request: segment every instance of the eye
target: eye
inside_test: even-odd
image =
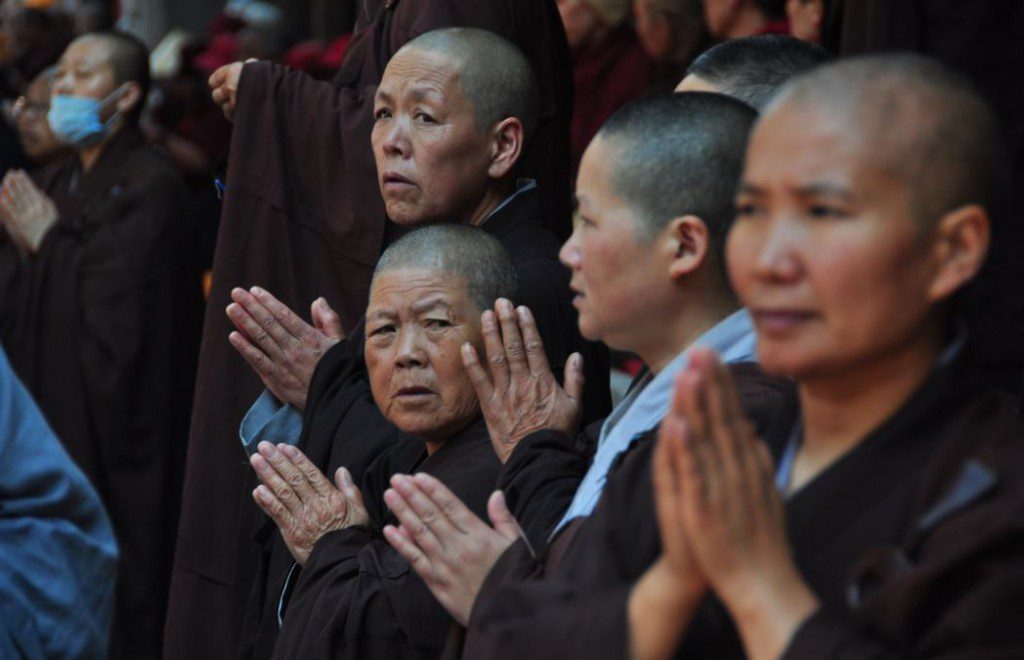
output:
[[[828,219],[833,218],[835,219],[849,217],[845,209],[834,205],[819,203],[813,203],[808,208],[808,215],[815,219]]]
[[[450,327],[453,325],[450,321],[443,319],[427,319],[425,323],[428,328],[435,329],[441,329]]]
[[[736,203],[735,210],[736,218],[752,218],[763,214],[763,208],[753,202],[747,201],[741,201]]]
[[[395,333],[395,325],[391,324],[387,324],[378,327],[374,329],[370,332],[370,336],[376,337]]]
[[[380,121],[391,117],[391,112],[386,108],[380,108],[375,111],[374,115],[375,121]]]
[[[436,123],[433,117],[429,114],[423,111],[419,111],[413,116],[416,120],[426,124],[432,124]]]

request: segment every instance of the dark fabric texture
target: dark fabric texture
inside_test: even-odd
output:
[[[370,146],[373,97],[388,58],[408,40],[434,28],[459,25],[486,28],[508,37],[523,49],[538,75],[542,93],[542,121],[524,158],[523,175],[535,176],[547,191],[544,214],[556,236],[568,234],[570,220],[568,132],[573,95],[568,50],[554,0],[433,0],[425,2],[371,0],[365,3],[341,68],[333,83],[320,82],[269,63],[246,65],[241,79],[226,184],[226,191],[201,354],[172,590],[167,617],[165,655],[169,659],[224,658],[237,653],[237,633],[256,565],[239,553],[237,542],[247,468],[236,442],[238,423],[260,389],[260,382],[225,340],[231,326],[224,313],[232,286],[262,285],[293,309],[302,310],[322,294],[337,311],[350,331],[364,312],[370,274],[389,233]]]
[[[145,143],[138,132],[127,127],[110,141],[93,167],[83,174],[76,158],[44,173],[39,184],[59,208],[59,223],[47,233],[37,254],[26,258],[0,237],[0,333],[13,365],[74,460],[94,484],[110,514],[121,552],[111,656],[129,658],[159,657],[164,609],[175,533],[194,373],[201,301],[200,275],[189,266],[183,183],[170,161]]]

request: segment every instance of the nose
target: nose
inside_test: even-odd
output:
[[[759,278],[777,283],[790,283],[796,281],[802,276],[803,268],[801,264],[800,251],[801,246],[806,244],[805,238],[795,222],[783,220],[779,221],[770,221],[765,224],[766,230],[755,258],[755,271]]]
[[[578,270],[582,262],[578,238],[579,228],[577,226],[569,238],[560,249],[559,256],[560,261],[566,266],[573,270]]]
[[[403,368],[413,368],[422,367],[427,364],[427,360],[426,353],[423,347],[423,339],[421,331],[416,328],[405,328],[399,333],[397,349],[395,355],[395,362],[398,367]]]
[[[58,71],[54,76],[52,84],[52,93],[55,94],[66,95],[71,94],[72,90],[70,75],[70,73],[65,71]]]
[[[408,138],[408,130],[405,122],[401,119],[396,117],[386,127],[382,146],[385,154],[392,157],[399,157],[404,158],[408,157],[411,151],[411,144]]]

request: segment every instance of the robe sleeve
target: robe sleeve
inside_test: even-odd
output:
[[[534,549],[539,553],[547,543],[548,536],[571,502],[579,485],[587,471],[600,430],[601,422],[595,422],[573,439],[558,431],[545,430],[531,434],[515,448],[499,475],[497,488],[505,493],[510,509]]]
[[[80,470],[72,462],[9,367],[6,357],[0,350],[0,656],[7,657],[104,657],[112,611],[117,551],[110,524],[96,494]]]

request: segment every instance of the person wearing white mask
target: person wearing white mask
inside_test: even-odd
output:
[[[201,292],[198,275],[188,262],[184,183],[170,161],[146,143],[137,126],[149,83],[147,48],[129,35],[112,32],[84,35],[70,44],[58,63],[48,121],[55,137],[73,150],[74,156],[34,180],[20,169],[7,173],[0,188],[0,340],[17,372],[72,457],[99,492],[109,513],[122,551],[110,657],[158,658],[175,528],[197,340]]]

